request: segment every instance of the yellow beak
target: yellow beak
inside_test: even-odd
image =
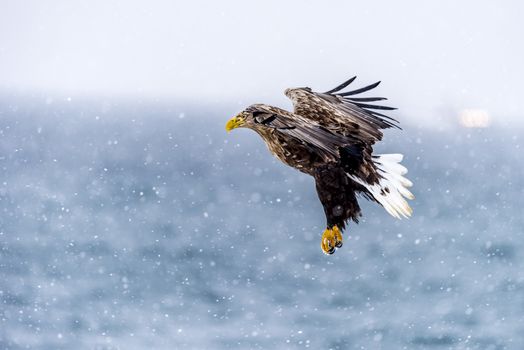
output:
[[[225,127],[227,132],[229,132],[234,129],[243,125],[244,123],[242,119],[237,117],[232,117],[227,123]]]

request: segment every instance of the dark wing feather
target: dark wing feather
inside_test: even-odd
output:
[[[325,93],[314,92],[308,88],[287,89],[286,94],[292,101],[294,105],[294,113],[318,123],[334,133],[349,136],[370,146],[382,138],[382,134],[381,129],[393,127],[397,127],[397,121],[380,113],[375,112],[373,109],[388,110],[394,109],[391,107],[374,105],[363,103],[384,100],[384,98],[368,97],[353,97],[353,96],[372,89],[378,86],[379,82],[348,92],[339,92],[356,79],[352,78],[351,79],[331,90]]]
[[[380,84],[380,81],[377,82],[362,88],[347,92],[338,94],[336,95],[345,96],[355,95],[357,94],[368,91],[375,88],[376,87]]]
[[[351,101],[352,102],[372,102],[384,100],[387,100],[387,98],[381,97],[366,97],[360,98],[353,97],[347,99]]]
[[[329,94],[331,94],[338,91],[343,89],[353,82],[356,78],[356,75],[345,82],[338,86],[324,93]]]
[[[255,119],[257,123],[263,124],[266,127],[274,129],[279,132],[295,138],[301,142],[306,143],[313,146],[317,149],[323,151],[329,159],[339,159],[339,149],[348,145],[349,142],[347,138],[339,134],[334,133],[322,126],[296,115],[279,113],[279,114],[268,111],[261,115],[257,115]]]

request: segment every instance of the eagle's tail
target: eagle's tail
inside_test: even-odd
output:
[[[382,177],[378,183],[371,185],[357,178],[352,178],[366,188],[377,202],[381,204],[389,214],[397,218],[408,217],[412,215],[412,209],[405,199],[414,199],[413,195],[407,188],[412,186],[412,182],[403,176],[407,173],[407,169],[399,163],[403,160],[403,154],[383,154],[374,157],[374,161],[379,173]]]

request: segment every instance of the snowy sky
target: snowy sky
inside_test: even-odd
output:
[[[289,86],[308,86],[324,91],[353,75],[358,75],[360,84],[383,80],[378,94],[388,96],[406,115],[427,122],[443,111],[470,108],[486,109],[496,117],[515,120],[523,115],[522,83],[524,76],[523,22],[520,17],[524,10],[524,3],[519,1],[289,1],[58,1],[4,1],[0,2],[0,90],[74,95],[82,94],[158,97],[187,102],[226,103],[246,104],[258,101],[288,106],[282,91]]]

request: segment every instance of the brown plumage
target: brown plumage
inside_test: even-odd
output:
[[[262,104],[251,105],[228,122],[225,128],[229,131],[238,127],[247,127],[257,132],[263,139],[271,152],[284,163],[314,177],[319,198],[324,208],[327,221],[327,227],[322,237],[321,246],[325,253],[331,254],[342,245],[342,236],[340,230],[344,229],[348,220],[357,222],[361,214],[356,195],[360,194],[366,198],[378,202],[394,217],[411,216],[411,209],[403,197],[413,199],[412,195],[407,189],[412,183],[403,177],[407,170],[400,163],[402,154],[373,155],[373,144],[383,138],[382,129],[393,127],[398,128],[397,121],[375,110],[391,110],[395,108],[374,105],[369,103],[386,99],[379,97],[354,97],[359,94],[375,88],[380,82],[352,91],[340,92],[355,80],[355,76],[335,88],[324,93],[313,92],[310,88],[286,89],[285,94],[293,101],[294,111],[290,112],[279,108]]]

